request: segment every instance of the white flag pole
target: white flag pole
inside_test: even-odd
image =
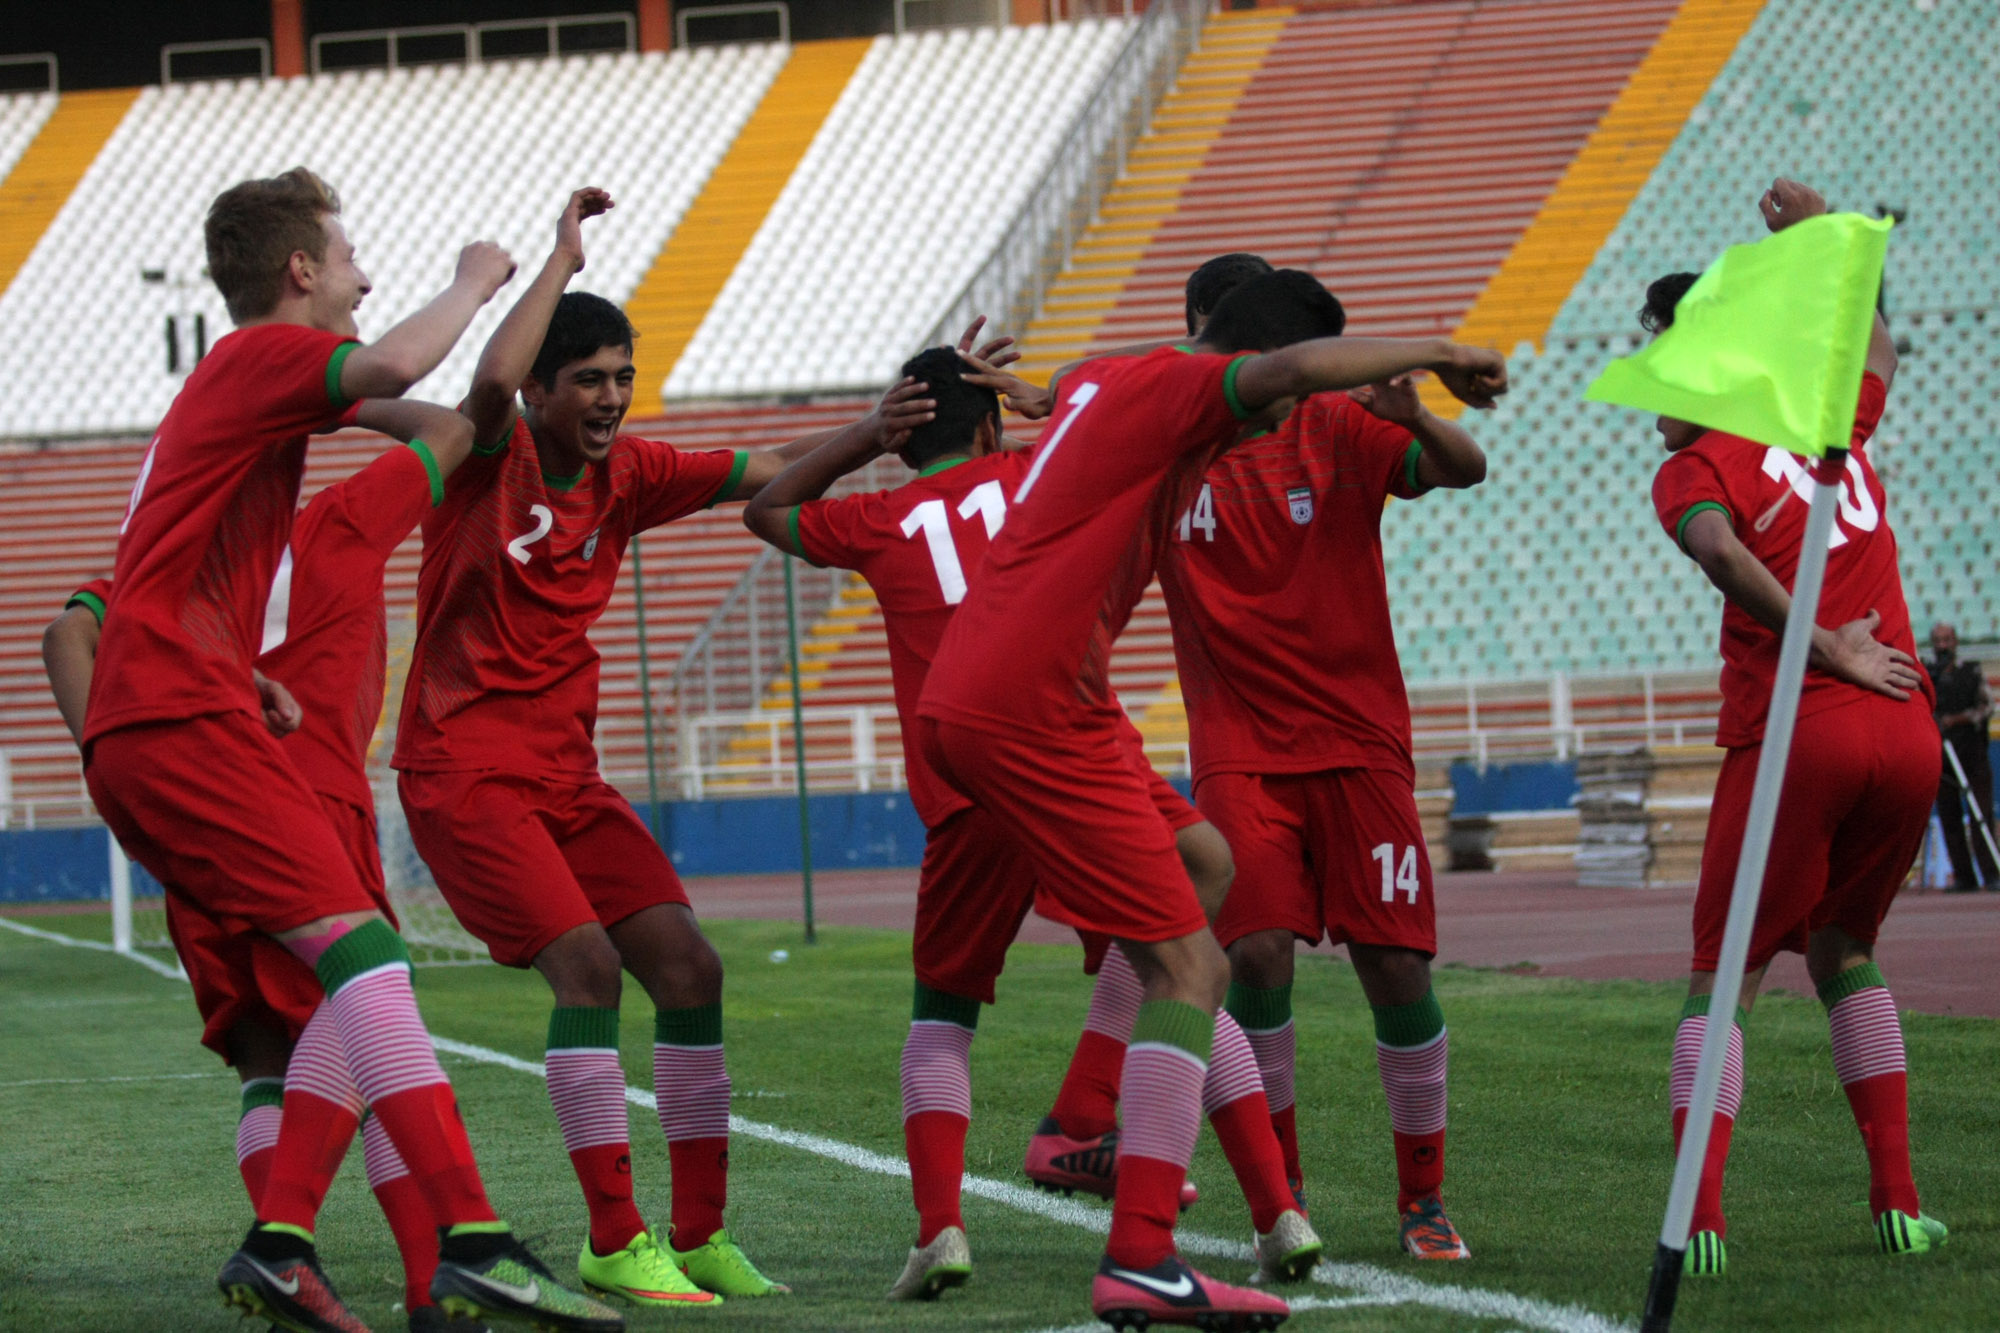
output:
[[[1689,1107],[1641,1325],[1642,1333],[1665,1333],[1670,1328],[1696,1196],[1720,1090],[1730,1032],[1738,1002],[1793,736],[1847,457],[1846,449],[1830,449],[1815,484],[1781,647],[1731,900]]]
[[[133,950],[133,912],[131,866],[115,836],[106,828],[106,837],[109,849],[109,868],[113,945],[114,950],[121,954],[131,954]]]

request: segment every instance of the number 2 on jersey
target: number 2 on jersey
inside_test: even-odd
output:
[[[967,589],[963,568],[951,534],[945,500],[933,499],[918,504],[903,520],[901,530],[907,539],[923,532],[938,577],[941,593],[947,605],[957,605],[964,599]],[[965,495],[958,508],[960,518],[982,517],[989,542],[999,533],[1005,519],[1006,503],[1003,489],[999,481],[986,481]]]
[[[553,513],[547,506],[537,504],[530,507],[530,515],[537,525],[530,531],[510,541],[507,546],[507,553],[524,566],[528,564],[531,558],[527,547],[547,535],[553,528]]]
[[[1399,865],[1395,854],[1397,849],[1393,843],[1382,843],[1371,849],[1371,856],[1379,863],[1381,878],[1381,895],[1383,903],[1392,902],[1397,891],[1405,892],[1409,904],[1415,903],[1420,887],[1417,869],[1417,848],[1413,845],[1403,847]]]

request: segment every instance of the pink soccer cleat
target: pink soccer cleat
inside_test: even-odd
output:
[[[1153,1325],[1192,1326],[1210,1333],[1247,1333],[1278,1328],[1290,1315],[1285,1301],[1268,1294],[1215,1281],[1191,1268],[1175,1254],[1148,1269],[1137,1270],[1120,1267],[1106,1254],[1092,1285],[1092,1311],[1115,1330],[1145,1329]]]
[[[1082,1192],[1108,1200],[1115,1197],[1119,1132],[1115,1130],[1084,1140],[1065,1135],[1052,1117],[1044,1117],[1030,1138],[1023,1171],[1037,1188],[1066,1195]],[[1199,1198],[1199,1191],[1193,1181],[1183,1179],[1178,1207],[1185,1213]]]

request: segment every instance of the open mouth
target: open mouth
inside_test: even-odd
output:
[[[610,446],[615,438],[618,424],[618,418],[606,418],[604,419],[586,419],[583,423],[583,431],[585,438],[591,446],[602,449]]]

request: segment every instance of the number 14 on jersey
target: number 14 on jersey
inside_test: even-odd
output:
[[[1204,541],[1211,542],[1215,541],[1216,522],[1215,509],[1211,485],[1204,483],[1190,508],[1181,517],[1178,528],[1178,536],[1181,541],[1192,541],[1194,532],[1199,531]]]

